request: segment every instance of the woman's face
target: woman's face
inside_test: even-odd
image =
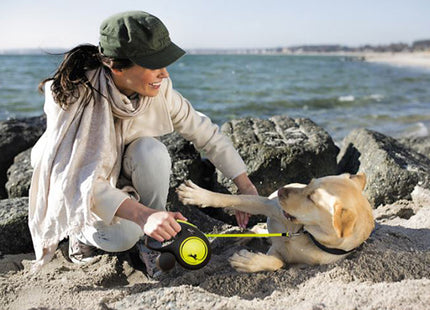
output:
[[[158,93],[163,79],[168,77],[169,73],[167,72],[166,68],[156,69],[149,69],[136,65],[132,66],[132,67],[124,69],[111,69],[112,74],[114,82],[117,87],[121,92],[127,96],[137,93],[143,96],[153,97],[157,95]]]

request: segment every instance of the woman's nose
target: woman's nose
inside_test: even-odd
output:
[[[166,68],[161,68],[160,71],[160,76],[161,78],[165,78],[169,77],[169,74]]]

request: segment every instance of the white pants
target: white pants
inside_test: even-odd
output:
[[[161,211],[166,210],[165,208],[169,187],[169,180],[171,172],[171,160],[165,145],[156,139],[149,137],[137,139],[128,145],[125,151],[122,167],[122,174],[131,180],[134,187],[140,196],[140,202],[146,206]],[[108,252],[121,252],[130,249],[139,239],[143,234],[141,227],[134,222],[124,219],[120,219],[117,223],[111,225],[107,225],[102,221],[97,222],[94,226],[87,226],[76,236],[78,240],[86,244],[91,245]]]

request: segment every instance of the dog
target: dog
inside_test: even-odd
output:
[[[270,233],[284,233],[285,237],[271,237],[272,244],[267,253],[255,253],[244,250],[237,252],[229,259],[232,266],[237,270],[243,272],[274,271],[282,268],[287,264],[304,264],[313,265],[333,263],[345,257],[367,240],[374,228],[374,220],[371,206],[363,194],[366,183],[366,177],[364,173],[359,173],[355,175],[347,174],[328,176],[314,179],[307,185],[296,183],[286,185],[267,197],[248,195],[233,195],[217,193],[201,188],[188,179],[177,188],[178,197],[183,204],[205,207],[229,208],[253,214],[259,214],[267,216],[267,228]]]

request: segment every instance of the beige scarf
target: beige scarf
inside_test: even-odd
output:
[[[150,97],[139,97],[137,103],[133,103],[117,89],[107,69],[101,67],[87,73],[88,79],[93,87],[101,93],[93,91],[93,96],[84,96],[70,106],[66,111],[59,109],[56,118],[48,115],[48,123],[46,131],[37,143],[33,150],[37,148],[41,154],[32,154],[32,164],[34,169],[29,196],[29,225],[35,251],[36,259],[33,265],[33,270],[37,270],[45,264],[50,261],[60,241],[72,233],[80,231],[85,224],[91,224],[95,219],[91,211],[93,203],[92,196],[93,186],[96,180],[107,180],[115,187],[121,170],[122,155],[124,150],[123,135],[127,129],[131,118],[142,112],[149,103]],[[51,82],[46,87],[47,96],[51,96],[50,89]],[[44,104],[54,104],[52,99]]]

